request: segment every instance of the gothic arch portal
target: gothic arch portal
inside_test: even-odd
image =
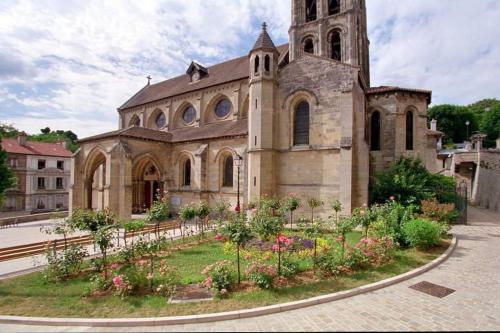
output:
[[[84,173],[84,208],[94,210],[102,210],[106,208],[107,204],[106,192],[109,181],[107,172],[108,166],[108,159],[105,150],[101,147],[95,147],[88,155],[85,162]]]
[[[144,154],[134,159],[132,169],[132,213],[143,213],[150,208],[153,202],[162,194],[163,188],[162,179],[163,171],[160,164],[154,157],[149,154]]]

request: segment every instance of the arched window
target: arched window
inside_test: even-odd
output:
[[[329,0],[329,15],[334,15],[340,13],[340,1],[338,0]]]
[[[188,159],[184,162],[183,171],[183,186],[190,186],[191,184],[191,163],[190,159]]]
[[[371,151],[380,151],[381,149],[381,119],[380,114],[378,111],[373,113],[371,117],[370,136],[370,145]]]
[[[331,58],[334,60],[341,61],[341,35],[340,31],[337,30],[332,32],[331,39]]]
[[[216,104],[214,112],[217,117],[222,119],[227,117],[229,114],[231,110],[231,103],[227,98],[226,100],[225,98],[221,100]]]
[[[130,122],[129,126],[132,127],[140,127],[141,123],[140,118],[136,115],[134,115],[130,121]]]
[[[295,112],[294,123],[294,145],[305,145],[309,144],[309,104],[304,101],[297,105]]]
[[[265,57],[265,71],[268,72],[270,71],[270,57],[271,56],[267,55]]]
[[[306,22],[315,21],[317,18],[317,1],[315,0],[306,0]]]
[[[304,45],[304,52],[307,53],[314,54],[314,43],[312,39],[310,38],[309,38],[305,40]]]
[[[164,113],[162,111],[156,118],[155,122],[157,127],[160,128],[161,128],[165,127],[166,123],[166,117]]]
[[[414,124],[413,116],[413,112],[409,111],[408,111],[406,115],[406,150],[410,151],[414,149],[414,129],[413,122]]]
[[[196,117],[196,111],[193,106],[190,105],[185,108],[183,113],[182,116],[184,122],[188,125],[193,123]]]
[[[232,156],[227,156],[224,161],[223,168],[223,187],[233,187],[233,165],[234,165]]]
[[[255,57],[254,66],[254,73],[257,74],[259,70],[260,64],[260,57],[258,55]]]

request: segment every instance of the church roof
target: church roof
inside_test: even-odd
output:
[[[267,27],[266,23],[262,23],[262,31],[252,49],[252,51],[260,49],[266,49],[275,50],[276,48],[271,38],[267,32]]]
[[[142,140],[170,143],[177,143],[202,140],[228,137],[245,136],[248,134],[248,124],[247,119],[240,119],[242,120],[220,122],[211,124],[204,125],[199,127],[188,127],[174,130],[167,132],[150,129],[142,127],[132,127],[125,129],[110,132],[82,139],[77,142],[81,143],[95,141],[111,138],[120,137],[130,138]]]
[[[101,134],[94,136],[85,138],[78,141],[78,143],[82,143],[91,141],[95,141],[115,137],[125,137],[146,140],[151,141],[166,142],[170,142],[171,138],[171,134],[166,132],[149,129],[142,127],[132,127],[124,129]]]
[[[70,151],[64,148],[63,144],[59,143],[49,143],[41,142],[27,141],[25,145],[21,145],[16,139],[7,139],[5,138],[1,140],[1,145],[4,150],[9,153],[29,155],[47,156],[60,157],[72,157],[73,153]]]
[[[403,92],[407,92],[419,94],[423,94],[427,95],[428,103],[431,103],[432,95],[432,91],[430,90],[417,89],[409,88],[405,88],[394,86],[382,86],[378,87],[373,87],[368,89],[367,94],[379,94],[386,93]]]
[[[207,68],[208,72],[207,76],[200,80],[192,83],[190,76],[186,74],[155,84],[145,86],[129,100],[118,109],[122,110],[138,106],[163,99],[206,88],[230,82],[248,78],[250,68],[248,55],[221,63]],[[288,50],[288,43],[277,47],[279,53],[282,54]]]

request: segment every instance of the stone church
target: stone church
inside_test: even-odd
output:
[[[80,140],[81,149],[73,156],[70,208],[108,209],[122,217],[143,212],[152,204],[156,191],[168,191],[173,209],[202,200],[212,202],[223,197],[235,207],[238,196],[243,206],[263,194],[283,196],[292,191],[304,198],[315,197],[327,203],[339,198],[346,213],[368,202],[370,175],[381,170],[402,155],[419,157],[432,172],[436,164],[436,145],[441,133],[427,128],[427,108],[431,101],[431,91],[390,86],[371,87],[365,0],[292,0],[292,18],[288,44],[275,46],[264,24],[254,46],[245,56],[208,67],[192,61],[185,74],[156,84],[148,84],[119,108],[119,130]]]

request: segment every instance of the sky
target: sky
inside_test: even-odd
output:
[[[287,43],[291,12],[291,0],[140,0],[1,0],[0,5],[0,122],[11,124],[32,134],[47,126],[54,130],[73,130],[80,138],[118,129],[118,115],[116,109],[146,84],[148,74],[155,83],[184,73],[192,60],[209,65],[247,54],[258,36],[262,21],[268,22],[268,30],[276,45]],[[433,90],[433,103],[469,104],[484,98],[500,98],[500,0],[367,0],[372,86],[392,85]]]

